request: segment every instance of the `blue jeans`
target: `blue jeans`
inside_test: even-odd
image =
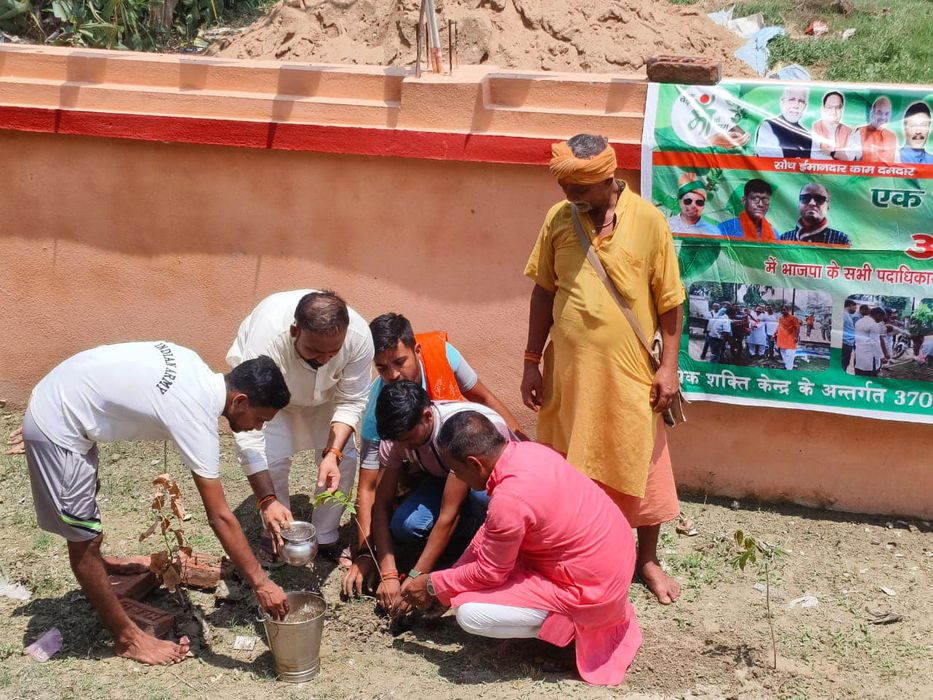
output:
[[[426,541],[439,515],[446,479],[428,476],[399,506],[394,513],[390,522],[390,529],[393,539],[397,542],[403,544]],[[451,540],[464,540],[469,541],[484,521],[490,497],[485,491],[476,491],[471,489],[461,508],[460,519]]]

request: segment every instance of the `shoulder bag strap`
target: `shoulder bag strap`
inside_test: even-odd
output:
[[[633,311],[630,306],[609,278],[604,267],[583,228],[576,207],[571,205],[573,223],[575,231],[588,260],[602,282],[630,324],[640,342],[647,352],[653,364],[655,360],[651,345],[649,344]]]

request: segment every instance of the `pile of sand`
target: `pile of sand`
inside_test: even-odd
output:
[[[658,54],[699,55],[723,60],[725,75],[754,75],[750,69],[732,56],[742,41],[710,20],[699,10],[658,0],[436,0],[445,56],[447,20],[457,21],[460,64],[490,63],[498,66],[538,70],[643,73],[647,57]],[[228,57],[297,60],[330,63],[409,65],[414,63],[419,0],[283,0],[266,15],[237,36],[224,38],[209,48],[208,54]]]

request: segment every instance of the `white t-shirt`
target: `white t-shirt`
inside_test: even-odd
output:
[[[171,440],[177,445],[183,461],[194,473],[207,478],[218,478],[220,459],[218,422],[225,405],[226,389],[223,375],[213,372],[194,351],[162,340],[102,346],[82,352],[62,362],[40,381],[31,394],[29,409],[39,428],[51,442],[75,453],[86,454],[95,443],[123,440]]]
[[[884,357],[880,344],[881,338],[885,332],[885,324],[875,321],[870,315],[862,318],[855,323],[855,368],[864,371],[872,371],[879,368]]]

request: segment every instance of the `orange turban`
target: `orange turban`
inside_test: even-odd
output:
[[[575,156],[566,141],[552,144],[552,157],[549,164],[550,172],[559,180],[578,185],[589,185],[598,183],[613,177],[617,167],[616,154],[611,145],[607,145],[606,149],[600,153],[588,159],[580,158]]]

